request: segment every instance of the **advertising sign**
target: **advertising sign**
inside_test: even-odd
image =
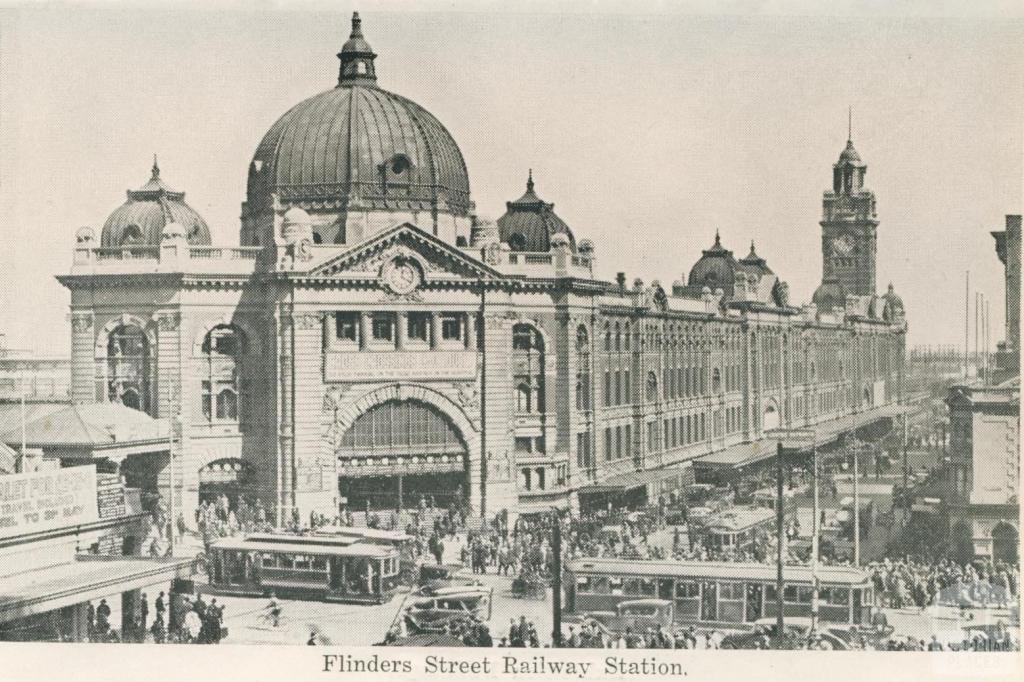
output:
[[[75,467],[0,476],[0,539],[93,522],[99,520],[98,509],[96,473],[94,464]]]

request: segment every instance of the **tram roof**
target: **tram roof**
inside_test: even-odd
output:
[[[320,527],[314,532],[318,535],[323,536],[336,536],[385,540],[399,542],[412,540],[414,538],[402,531],[396,530],[372,529],[374,528],[329,525]]]
[[[294,542],[270,542],[247,538],[223,538],[213,543],[212,548],[224,550],[254,551],[284,554],[295,554],[327,556],[382,558],[398,557],[397,550],[384,545],[353,543],[355,544],[330,544],[322,542],[302,542],[309,539],[297,536]]]
[[[721,511],[706,522],[710,530],[718,533],[743,531],[750,528],[757,527],[772,519],[776,515],[773,510],[763,507],[734,507]]]
[[[575,573],[631,576],[661,576],[681,578],[701,578],[708,579],[774,581],[777,577],[777,568],[775,564],[736,562],[719,562],[609,559],[590,558],[569,561],[569,569]],[[868,574],[861,569],[850,566],[819,566],[817,572],[820,582],[858,584],[869,580]],[[785,565],[783,570],[784,580],[810,582],[812,573],[810,565]]]

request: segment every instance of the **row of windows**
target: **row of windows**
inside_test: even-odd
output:
[[[524,467],[520,470],[521,478],[521,489],[525,491],[546,491],[549,478],[546,467]],[[568,468],[566,464],[558,464],[553,467],[553,472],[555,479],[554,487],[559,488],[564,487],[567,482],[567,478]]]
[[[363,345],[371,341],[376,344],[395,343],[400,332],[404,331],[404,339],[408,342],[426,344],[431,342],[432,313],[423,312],[409,312],[404,315],[404,329],[400,329],[401,318],[394,312],[380,312],[368,314],[369,320],[368,328],[369,338],[363,340],[362,313],[356,312],[337,312],[335,316],[335,338],[342,343],[359,344]],[[438,315],[440,341],[459,342],[464,340],[466,335],[466,313],[442,313]]]
[[[640,577],[633,578],[594,576],[583,576],[576,577],[576,591],[580,594],[586,594],[643,597],[658,597],[657,579]],[[722,582],[703,582],[705,592],[717,588],[717,599],[728,601],[739,601],[745,599],[745,587],[763,586],[765,601],[775,601],[777,593],[775,584],[749,584],[741,582]],[[830,605],[845,606],[849,604],[850,589],[845,587],[820,587],[819,592],[819,602]],[[813,597],[813,590],[811,586],[788,585],[784,587],[783,597],[784,603],[799,604],[811,604]],[[693,580],[675,580],[674,592],[676,600],[699,599],[701,592],[701,581]]]

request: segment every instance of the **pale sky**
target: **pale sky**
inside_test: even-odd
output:
[[[466,159],[478,214],[496,219],[523,190],[527,169],[533,167],[537,191],[581,238],[595,241],[599,275],[611,280],[617,271],[668,285],[686,274],[719,229],[725,246],[744,256],[752,239],[775,272],[789,282],[794,301],[808,301],[821,276],[820,228],[822,192],[831,186],[831,168],[846,142],[847,106],[853,106],[853,142],[868,166],[866,185],[877,194],[879,225],[878,289],[892,281],[906,302],[911,344],[963,344],[964,271],[970,267],[972,287],[991,298],[992,343],[1003,337],[1003,279],[990,231],[1003,228],[1005,213],[1021,213],[1024,106],[1024,23],[1019,19],[927,19],[617,14],[482,12],[440,13],[377,11],[381,3],[335,3],[256,11],[237,3],[199,12],[169,3],[0,10],[0,311],[0,328],[11,346],[68,355],[67,293],[52,276],[70,268],[75,230],[86,224],[98,229],[126,195],[147,180],[153,152],[159,154],[163,177],[210,223],[215,243],[236,243],[248,164],[264,132],[292,105],[337,83],[337,51],[348,35],[351,9],[361,9],[365,36],[377,53],[378,84],[424,105],[452,132]]]

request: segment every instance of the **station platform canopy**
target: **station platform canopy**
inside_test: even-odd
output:
[[[35,568],[18,573],[0,575],[0,623],[6,622],[101,598],[163,582],[169,583],[176,578],[190,578],[194,572],[194,558],[145,558],[121,556],[104,556],[86,555],[72,561],[41,568]]]

